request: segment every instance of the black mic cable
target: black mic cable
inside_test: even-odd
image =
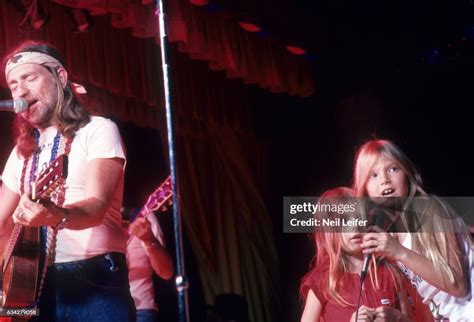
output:
[[[356,313],[355,321],[358,322],[358,316],[361,296],[363,284],[368,271],[370,261],[372,257],[372,254],[369,254],[364,257],[363,265],[360,276],[360,280],[359,291],[357,300]],[[369,226],[377,226],[384,229],[385,219],[386,215],[383,210],[379,208],[375,208]]]

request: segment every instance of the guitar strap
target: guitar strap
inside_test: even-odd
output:
[[[41,272],[37,289],[36,300],[32,305],[32,308],[36,306],[40,297],[49,263],[54,262],[55,249],[56,243],[56,238],[58,230],[57,227],[52,227],[42,226],[40,229],[40,255],[39,272]],[[31,185],[36,179],[36,175],[39,157],[39,151],[37,151],[29,158],[24,160],[20,187],[22,196],[27,191],[31,192]],[[67,156],[69,155],[74,136],[70,136],[65,138],[58,132],[54,138],[53,147],[51,152],[50,163],[59,155],[63,154]],[[59,208],[63,206],[65,199],[65,182],[59,186],[59,187],[51,199]],[[38,147],[39,135],[39,131],[34,130],[34,137]],[[28,182],[25,181],[27,170],[29,168],[30,176]]]

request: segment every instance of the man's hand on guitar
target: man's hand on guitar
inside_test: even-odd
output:
[[[138,218],[130,224],[129,231],[134,235],[141,240],[146,244],[150,244],[154,242],[155,238],[151,229],[151,225],[149,221],[145,218],[141,217],[142,218]]]
[[[57,224],[61,221],[64,216],[62,210],[51,202],[47,202],[39,203],[32,201],[27,195],[23,195],[20,200],[19,204],[15,211],[13,215],[13,222],[21,224],[25,226],[35,227],[42,226],[53,226]]]

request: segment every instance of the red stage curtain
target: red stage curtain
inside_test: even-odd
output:
[[[0,56],[11,50],[23,40],[28,39],[47,41],[59,49],[65,57],[70,78],[85,85],[88,92],[93,99],[92,104],[98,114],[117,116],[120,120],[133,122],[140,126],[157,127],[157,116],[161,111],[155,107],[162,106],[161,97],[162,85],[160,79],[160,57],[159,50],[153,41],[131,37],[130,30],[110,28],[110,16],[95,17],[93,30],[86,33],[72,33],[73,25],[69,16],[65,14],[66,8],[49,2],[42,2],[49,17],[49,23],[41,31],[19,31],[19,26],[22,16],[8,3],[0,2],[0,21],[2,29],[0,33]]]
[[[89,32],[72,34],[73,25],[69,16],[65,14],[66,8],[46,1],[41,2],[49,16],[49,21],[45,28],[39,31],[18,32],[18,26],[23,17],[8,3],[0,3],[0,16],[3,26],[0,35],[0,55],[10,50],[22,39],[34,39],[49,41],[65,54],[71,78],[84,83],[96,99],[95,105],[101,114],[117,115],[122,121],[131,121],[141,126],[159,127],[156,121],[157,106],[162,106],[161,62],[159,50],[156,45],[158,37],[157,19],[151,4],[145,5],[136,0],[113,1],[85,0],[55,0],[55,2],[75,8],[86,8],[95,16],[93,29]],[[287,52],[281,44],[274,43],[273,39],[263,39],[240,28],[236,21],[190,4],[188,0],[175,0],[169,2],[169,37],[171,42],[176,44],[179,51],[184,52],[191,58],[208,61],[209,68],[224,71],[228,78],[239,78],[249,84],[255,84],[276,93],[286,93],[299,96],[307,96],[313,94],[313,84],[310,65],[302,59]],[[155,37],[146,39],[141,39],[136,37]],[[180,67],[172,66],[175,70]]]
[[[263,38],[245,31],[239,27],[237,21],[227,15],[210,12],[201,7],[191,5],[189,0],[174,0],[168,2],[169,38],[170,42],[177,43],[180,51],[188,54],[191,58],[209,61],[209,68],[216,70],[225,70],[228,77],[238,77],[243,79],[245,83],[254,84],[276,93],[286,93],[297,96],[305,97],[313,94],[314,88],[311,73],[311,67],[308,62],[287,52],[283,44],[276,41],[272,38]],[[96,15],[111,13],[112,25],[117,28],[131,28],[133,37],[154,37],[159,45],[159,32],[154,8],[150,1],[127,0],[121,1],[75,0],[53,0],[56,2],[68,6],[87,9]]]
[[[250,320],[254,322],[272,322],[278,319],[277,313],[279,305],[279,266],[273,235],[273,229],[268,210],[264,202],[262,191],[268,190],[266,177],[268,162],[266,158],[266,142],[260,141],[255,134],[250,120],[254,119],[248,97],[249,88],[237,80],[225,80],[225,73],[208,72],[206,64],[190,60],[183,54],[172,54],[172,65],[182,66],[185,72],[175,74],[177,83],[182,84],[175,90],[178,134],[176,142],[179,174],[183,179],[180,188],[184,224],[196,257],[206,303],[212,304],[216,295],[223,293],[236,293],[244,296],[249,305]]]
[[[265,74],[267,85],[282,83],[280,87],[290,89],[291,72],[286,71],[287,75],[276,69],[276,61],[282,57],[293,58],[282,52],[270,50],[271,43],[262,43],[258,50],[272,52],[275,59],[254,58],[244,44],[252,41],[252,35],[235,30],[239,34],[238,43],[230,39],[220,42],[227,26],[220,28],[225,19],[218,17],[217,21],[205,23],[200,31],[191,32],[187,24],[185,34],[206,37],[202,50],[184,40],[172,48],[171,55],[173,72],[175,107],[177,118],[177,152],[180,175],[185,181],[180,192],[183,201],[184,223],[197,259],[206,301],[210,305],[218,293],[230,292],[244,295],[248,302],[252,322],[272,322],[278,303],[278,262],[272,235],[272,226],[262,195],[265,170],[265,144],[257,140],[251,122],[254,118],[248,102],[248,87],[239,79],[225,79],[230,76],[243,78],[246,82],[260,84],[262,74],[251,72],[267,64],[272,73]],[[73,27],[68,16],[64,14],[65,7],[43,2],[51,19],[42,31],[18,33],[18,26],[21,16],[10,6],[0,1],[0,22],[4,31],[0,33],[0,56],[24,39],[34,39],[49,41],[65,54],[71,78],[84,84],[94,99],[97,112],[116,116],[125,121],[132,121],[142,126],[159,127],[163,113],[160,77],[160,58],[159,49],[154,40],[131,37],[130,29],[111,28],[109,15],[96,16],[93,30],[80,34],[71,34]],[[189,53],[180,54],[184,47],[193,48],[193,58],[214,57],[233,57],[226,61],[208,60],[213,68],[222,72],[209,71],[209,65],[203,62],[189,60]],[[85,1],[96,5],[96,14],[102,2],[110,5],[101,12],[115,12],[131,1]],[[294,93],[302,87],[294,83]],[[236,67],[228,70],[230,60]],[[234,50],[240,49],[237,60]],[[190,7],[189,11],[196,11],[200,8]],[[197,21],[196,15],[187,13],[191,17]],[[114,24],[120,19],[112,18]],[[277,86],[271,90],[279,90]]]

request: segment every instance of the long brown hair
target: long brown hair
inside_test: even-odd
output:
[[[64,88],[59,80],[57,71],[52,68],[44,66],[52,74],[56,81],[57,93],[57,102],[53,113],[52,124],[58,128],[62,135],[67,137],[71,137],[82,127],[90,121],[90,114],[84,106],[82,100],[75,95],[69,80]],[[14,138],[17,146],[19,154],[26,158],[30,157],[37,147],[34,138],[34,127],[25,120],[21,115],[17,115],[13,125]],[[9,59],[21,52],[37,52],[46,54],[57,59],[66,69],[65,61],[56,49],[52,46],[46,43],[41,43],[29,40],[26,40],[4,57],[2,66],[4,70]]]

